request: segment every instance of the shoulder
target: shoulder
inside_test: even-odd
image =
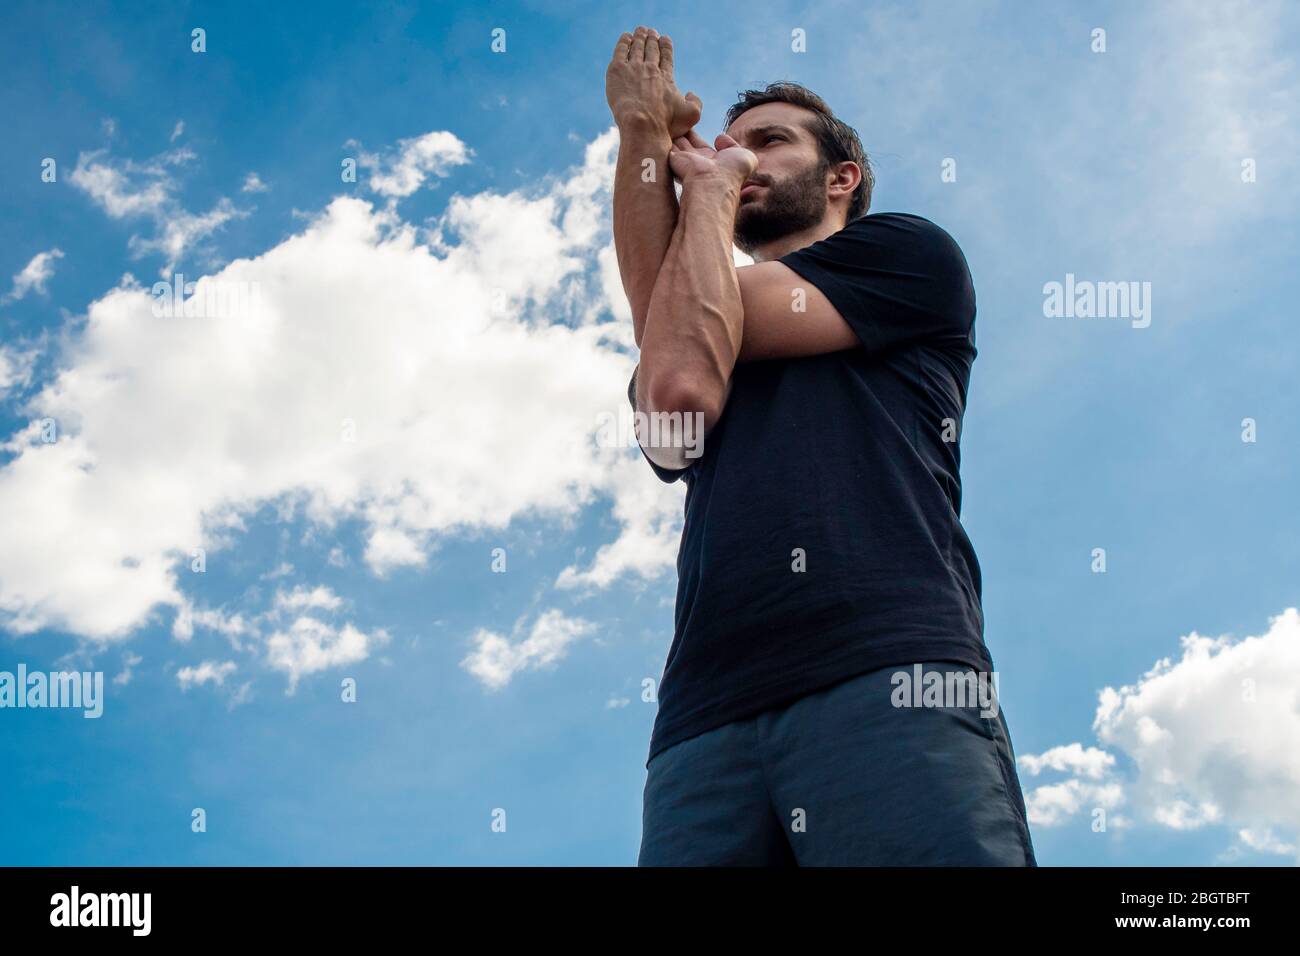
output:
[[[865,215],[847,224],[839,235],[876,239],[894,246],[908,246],[920,251],[927,251],[935,254],[962,256],[961,248],[951,234],[939,225],[924,217],[909,213],[883,212]]]
[[[845,225],[841,230],[790,255],[791,258],[805,258],[817,261],[833,260],[856,263],[873,270],[895,271],[904,275],[918,274],[962,284],[971,282],[968,265],[962,249],[950,233],[929,219],[909,213],[884,212],[865,215]]]
[[[875,214],[862,217],[856,222],[863,223],[859,228],[884,237],[882,241],[890,245],[895,255],[915,265],[918,271],[952,287],[962,297],[973,296],[973,284],[966,258],[959,244],[949,232],[929,219],[913,214],[892,212]]]
[[[842,229],[809,245],[780,257],[780,261],[835,261],[872,263],[881,265],[929,262],[932,272],[966,271],[965,257],[955,239],[943,228],[926,218],[908,213],[883,212],[865,215],[846,224]]]
[[[950,316],[964,328],[969,328],[974,319],[976,309],[974,285],[965,255],[954,237],[945,229],[927,218],[909,213],[883,212],[864,216],[847,225],[840,233],[869,266],[869,272],[887,274],[901,294],[905,292],[914,305]]]

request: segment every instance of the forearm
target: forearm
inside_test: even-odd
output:
[[[678,204],[668,161],[672,140],[667,130],[652,120],[628,120],[620,124],[620,142],[614,181],[612,218],[615,248],[623,287],[631,308],[636,344],[641,346],[654,287],[669,247],[678,218]]]
[[[706,431],[714,424],[725,406],[729,385],[742,343],[744,311],[732,253],[735,217],[740,185],[735,179],[698,177],[685,182],[678,220],[651,296],[641,352],[638,391],[655,411],[703,412]]]

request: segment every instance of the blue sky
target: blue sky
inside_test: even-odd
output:
[[[101,669],[106,677],[104,716],[89,721],[73,710],[0,710],[0,864],[632,864],[637,854],[645,755],[654,714],[640,687],[659,676],[670,639],[682,486],[660,486],[634,448],[595,447],[596,416],[622,413],[635,352],[610,253],[608,177],[614,142],[602,78],[615,38],[648,17],[630,4],[319,5],[307,14],[273,4],[73,5],[7,4],[0,31],[8,146],[1,154],[0,377],[0,670]],[[878,172],[873,211],[917,212],[944,226],[964,248],[976,283],[978,350],[963,437],[964,521],[982,563],[987,630],[1042,865],[1294,864],[1300,856],[1300,617],[1296,402],[1297,12],[1283,4],[846,4],[658,4],[651,24],[675,39],[678,84],[701,95],[708,137],[739,90],[783,78],[809,85],[861,134]],[[256,286],[264,309],[253,319],[155,317],[148,289],[173,273]],[[1044,315],[1044,285],[1069,275],[1096,282],[1151,282],[1151,323]],[[39,442],[42,420],[58,422],[59,442]],[[205,573],[190,571],[191,548],[206,548]],[[343,679],[357,681],[357,703],[340,702]],[[193,808],[207,811],[207,832],[190,832]],[[206,53],[191,52],[193,28],[206,30]]]

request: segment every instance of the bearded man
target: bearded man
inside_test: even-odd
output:
[[[994,666],[984,641],[979,563],[960,519],[959,437],[975,350],[973,284],[964,255],[950,235],[927,219],[903,213],[869,213],[874,177],[859,138],[818,95],[792,82],[744,92],[711,147],[696,131],[702,102],[674,85],[672,39],[641,26],[619,38],[606,74],[607,99],[621,135],[613,199],[614,243],[640,354],[627,395],[640,420],[669,421],[652,440],[638,432],[643,453],[657,478],[687,483],[673,638],[660,684],[647,766],[639,865],[1036,865],[1006,720],[989,688]],[[737,267],[733,244],[754,260]]]

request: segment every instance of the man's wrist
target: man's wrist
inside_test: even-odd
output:
[[[670,131],[667,122],[661,117],[647,111],[631,111],[615,117],[616,124],[623,136],[634,135],[647,136],[664,139],[671,143]]]
[[[738,203],[744,180],[729,172],[712,173],[714,172],[693,174],[683,182],[682,203],[688,202],[688,196],[703,199],[716,203],[723,202]]]

